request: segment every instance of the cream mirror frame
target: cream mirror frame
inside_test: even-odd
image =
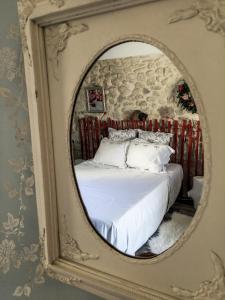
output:
[[[224,114],[225,105],[222,100],[225,94],[225,67],[224,30],[225,13],[223,0],[160,0],[156,1],[146,0],[42,0],[20,0],[18,4],[21,28],[29,108],[40,235],[43,248],[43,263],[49,276],[63,282],[89,291],[107,299],[171,299],[220,300],[225,299],[225,286],[224,255],[225,241],[222,232],[225,226],[224,178],[225,152],[225,135],[220,131],[224,126]],[[76,93],[85,74],[96,58],[105,50],[116,43],[130,40],[135,40],[149,43],[161,49],[171,60],[183,75],[193,93],[200,116],[203,131],[205,155],[205,182],[200,204],[191,224],[180,240],[170,249],[158,257],[151,259],[139,259],[127,257],[113,250],[100,239],[90,225],[85,215],[74,180],[70,154],[70,121]]]

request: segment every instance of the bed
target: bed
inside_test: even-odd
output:
[[[93,158],[99,146],[102,137],[108,137],[108,128],[111,127],[117,129],[138,128],[146,131],[165,132],[173,133],[173,137],[171,140],[171,146],[175,151],[174,155],[171,156],[171,162],[182,165],[184,175],[181,192],[184,197],[187,197],[187,192],[193,187],[193,176],[204,176],[204,155],[202,131],[199,120],[195,122],[184,120],[156,120],[158,119],[144,121],[130,120],[113,120],[109,118],[106,120],[101,120],[97,118],[88,117],[78,119],[79,128],[81,155],[82,159],[86,160]]]
[[[117,167],[100,164],[91,159],[79,164],[75,166],[75,172],[80,193],[89,217],[93,225],[101,236],[118,250],[129,255],[134,256],[136,251],[152,236],[159,226],[166,212],[175,201],[180,190],[183,177],[183,172],[182,168],[179,164],[171,163],[167,165],[165,172],[158,174],[131,168],[126,168],[122,169]]]

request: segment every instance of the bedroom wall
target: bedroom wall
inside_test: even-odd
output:
[[[118,120],[129,119],[133,110],[140,110],[148,114],[149,118],[154,119],[168,118],[175,119],[185,119],[198,120],[198,114],[193,114],[184,110],[179,107],[173,95],[173,91],[176,84],[183,77],[178,70],[164,54],[159,54],[155,53],[150,55],[111,59],[98,60],[87,75],[84,81],[77,100],[76,105],[74,123],[73,137],[75,144],[76,157],[80,157],[80,147],[78,127],[78,118],[89,115],[102,117],[102,114],[94,113],[87,113],[86,102],[85,87],[94,84],[100,85],[104,88],[106,100],[106,113],[104,118],[110,118]]]
[[[26,92],[23,69],[23,64],[21,52],[21,42],[19,37],[19,33],[16,0],[12,1],[1,1],[0,8],[0,135],[1,139],[0,162],[0,277],[0,299],[5,300],[18,298],[25,299],[29,298],[33,300],[45,299],[52,300],[89,299],[96,300],[100,298],[80,290],[59,283],[46,277],[43,272],[40,262],[40,246],[38,234],[36,203],[32,159]]]

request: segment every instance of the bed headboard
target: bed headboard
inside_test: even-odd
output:
[[[202,139],[202,133],[199,120],[195,122],[184,120],[180,121],[176,120],[156,120],[158,119],[144,121],[132,120],[123,120],[117,121],[110,119],[104,120],[100,120],[97,118],[88,117],[79,119],[79,125],[82,159],[90,159],[94,157],[100,143],[101,137],[108,137],[108,128],[123,129],[134,128],[150,131],[157,131],[174,133],[171,142],[171,147],[175,150],[175,154],[171,157],[171,161],[182,165],[184,173],[183,188],[183,195],[192,187],[193,176],[203,176],[204,172],[204,155]]]

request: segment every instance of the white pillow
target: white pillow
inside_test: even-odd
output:
[[[121,168],[125,168],[127,167],[126,162],[127,150],[130,142],[129,141],[121,142],[114,142],[107,138],[103,138],[101,142],[99,147],[94,157],[93,161],[99,163],[107,165],[115,166]]]
[[[165,168],[165,165],[169,162],[171,154],[175,152],[170,146],[166,145],[159,145],[152,143],[144,142],[140,142],[140,139],[136,139],[132,141],[131,140],[127,155],[127,160],[126,162],[128,167],[135,168],[143,170],[147,170],[151,172],[158,173],[163,172]]]
[[[117,141],[125,141],[133,139],[136,137],[136,132],[138,132],[134,129],[131,129],[117,130],[113,128],[108,128],[109,138],[110,140]]]
[[[173,134],[172,133],[158,132],[148,131],[144,131],[140,129],[138,129],[138,137],[144,140],[149,142],[158,144],[169,145],[170,143],[170,141],[173,136]]]

